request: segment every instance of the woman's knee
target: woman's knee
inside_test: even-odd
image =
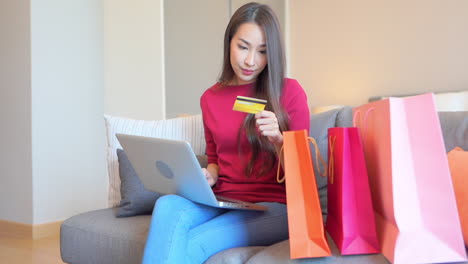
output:
[[[166,195],[159,198],[156,203],[153,213],[153,218],[169,217],[171,219],[180,219],[178,220],[189,219],[195,226],[214,217],[222,213],[224,211],[221,209],[207,206],[193,202],[187,199],[177,195]]]
[[[173,194],[169,194],[167,195],[161,196],[156,202],[156,206],[183,206],[184,204],[188,204],[189,202],[188,200],[180,196]]]
[[[162,196],[156,201],[155,206],[153,211],[153,215],[157,214],[161,215],[166,215],[174,212],[183,208],[190,205],[190,201],[182,197],[177,195],[176,195],[171,194]]]

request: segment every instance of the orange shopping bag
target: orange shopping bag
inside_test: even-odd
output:
[[[322,217],[322,212],[312,162],[308,139],[307,130],[299,131],[287,131],[283,133],[284,167],[286,182],[286,187],[290,251],[291,259],[301,258],[330,256],[331,252],[326,239]],[[310,139],[314,143],[316,142],[311,137]],[[316,152],[318,149],[315,143],[316,148]]]
[[[448,153],[448,160],[456,198],[461,226],[465,244],[468,248],[468,195],[467,191],[468,181],[468,151],[464,151],[461,147],[456,147]],[[465,133],[465,137],[468,137]]]

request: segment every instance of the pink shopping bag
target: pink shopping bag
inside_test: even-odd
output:
[[[356,121],[362,135],[374,208],[376,215],[377,230],[382,251],[385,257],[394,263],[431,263],[465,261],[466,257],[453,187],[448,165],[441,129],[432,93],[406,98],[392,98],[371,103],[352,109],[362,113]]]
[[[358,129],[354,127],[334,127],[328,129],[328,159],[329,163],[328,198],[328,211],[326,229],[336,244],[342,255],[364,254],[379,253],[380,247],[378,242],[370,190],[363,149]]]

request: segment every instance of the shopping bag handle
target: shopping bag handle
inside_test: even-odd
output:
[[[368,116],[371,112],[375,110],[375,107],[370,107],[366,112],[365,114],[363,124],[364,122],[362,129],[360,129],[360,135],[362,144],[364,145],[364,140],[362,140],[367,127],[367,122]],[[353,127],[357,127],[356,122],[358,114],[362,113],[360,112],[362,111],[358,110],[354,113],[353,118]]]
[[[365,128],[367,121],[366,123],[369,114],[371,114],[369,113],[375,110],[375,108],[374,107],[370,107],[366,112],[364,118],[364,128]],[[362,111],[358,110],[354,113],[353,118],[353,127],[357,127],[356,122],[358,114],[361,114],[361,112]]]
[[[333,136],[329,137],[329,146],[330,154],[329,152],[328,176],[331,184],[333,184],[334,180],[334,151],[336,140],[336,136]]]
[[[321,172],[320,173],[319,159],[322,164],[323,168],[327,167],[326,166],[326,164],[321,154],[315,139],[312,137],[308,137],[307,140],[313,144],[315,149],[316,155],[316,160],[315,158],[317,169],[318,171],[320,176],[324,177],[328,176],[326,175],[326,171],[324,170]],[[280,179],[280,174],[281,162],[279,162],[277,172],[277,182],[279,183],[283,183],[285,180],[285,176],[282,176],[284,177]],[[280,150],[279,156],[280,160],[283,153],[283,147],[284,149],[283,145]]]

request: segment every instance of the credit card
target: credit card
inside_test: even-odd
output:
[[[264,110],[267,103],[267,101],[266,100],[248,97],[242,96],[237,96],[237,98],[234,104],[233,109],[233,110],[243,112],[254,114]]]

